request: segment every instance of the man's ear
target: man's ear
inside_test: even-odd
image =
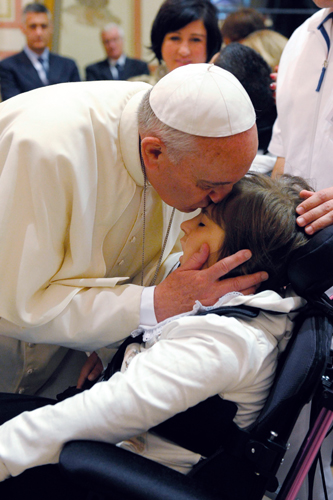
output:
[[[142,156],[145,166],[147,170],[158,170],[160,162],[160,157],[162,154],[164,149],[164,145],[160,139],[156,137],[146,137],[141,140],[141,148]]]

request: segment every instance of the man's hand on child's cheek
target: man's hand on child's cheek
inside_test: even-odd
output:
[[[333,187],[331,187],[314,193],[306,190],[301,191],[300,196],[306,200],[297,207],[296,211],[299,216],[297,218],[297,224],[301,227],[305,227],[305,232],[310,235],[311,235],[320,230],[333,224]]]
[[[212,305],[222,296],[230,292],[235,291],[250,293],[255,291],[255,287],[268,278],[267,272],[259,272],[255,274],[222,280],[219,279],[227,274],[232,270],[247,261],[251,256],[250,250],[242,250],[233,255],[219,261],[212,266],[206,269],[201,269],[209,255],[209,249],[208,245],[204,244],[199,251],[191,257],[188,261],[173,272],[162,282],[156,286],[154,296],[154,303],[155,313],[158,323],[169,317],[192,310],[195,301],[199,300],[203,305],[208,306]]]

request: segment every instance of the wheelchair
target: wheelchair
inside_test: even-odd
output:
[[[333,329],[333,303],[324,292],[333,285],[333,227],[329,227],[314,235],[308,244],[295,252],[288,266],[289,280],[296,292],[307,299],[308,303],[304,311],[298,316],[292,338],[280,359],[275,379],[268,398],[257,420],[245,431],[233,424],[227,438],[213,444],[207,458],[199,462],[188,475],[184,475],[157,463],[107,443],[84,441],[73,441],[66,444],[61,454],[59,466],[63,474],[73,483],[84,487],[93,492],[92,498],[111,500],[260,500],[267,492],[277,492],[277,500],[294,500],[301,485],[316,457],[321,444],[333,422],[333,374],[331,354],[331,345]],[[276,475],[287,449],[290,436],[302,408],[314,398],[319,401],[316,418],[283,485],[279,487]],[[188,423],[194,414],[185,412],[183,417]]]

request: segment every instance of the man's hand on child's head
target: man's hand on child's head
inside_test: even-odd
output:
[[[267,273],[263,272],[221,280],[219,279],[231,271],[251,258],[251,252],[248,250],[242,250],[234,254],[219,261],[212,266],[206,269],[201,269],[209,257],[209,245],[203,244],[199,252],[195,253],[186,263],[173,272],[162,282],[156,286],[154,297],[155,314],[158,322],[162,321],[169,317],[192,310],[195,301],[199,300],[203,305],[208,306],[212,305],[222,296],[233,291],[237,291],[247,294],[254,293],[259,284],[269,278]]]
[[[297,224],[301,227],[305,227],[305,232],[310,235],[311,235],[320,230],[333,224],[333,187],[331,187],[314,193],[314,192],[303,190],[299,195],[306,200],[297,207],[296,211],[298,215]]]

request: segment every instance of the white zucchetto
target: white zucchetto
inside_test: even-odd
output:
[[[229,72],[213,64],[199,63],[180,67],[170,72],[155,85],[150,94],[150,105],[158,119],[170,127],[192,135],[206,137],[225,137],[235,135],[250,129],[256,121],[255,111],[248,95],[241,83]]]

